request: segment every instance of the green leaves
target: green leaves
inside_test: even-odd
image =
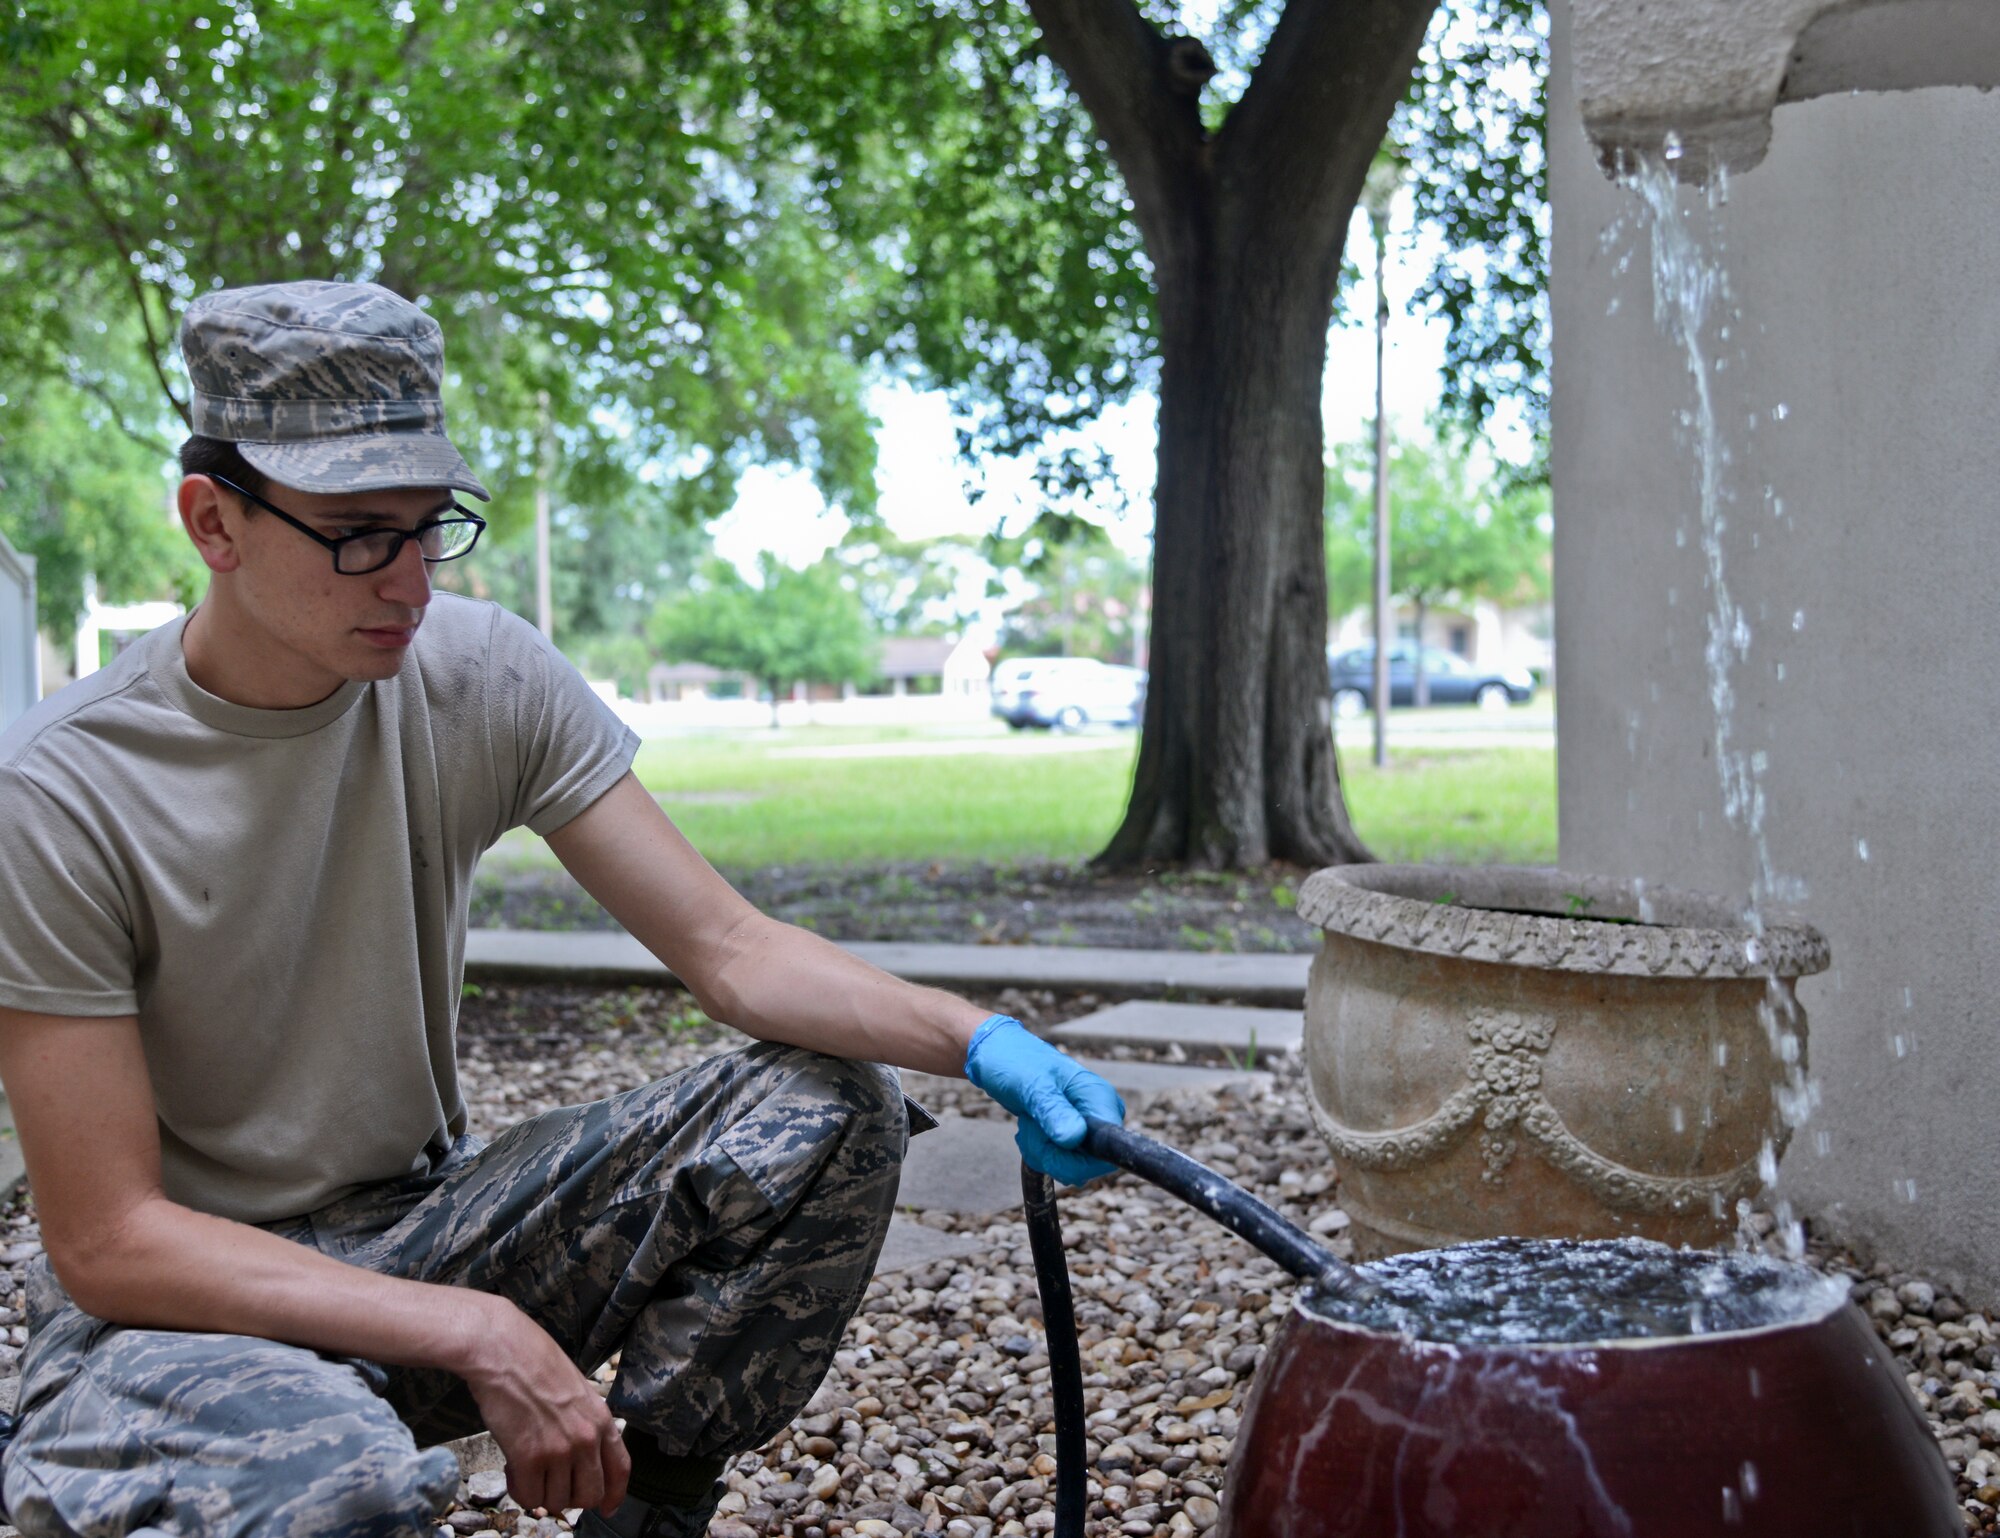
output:
[[[84,576],[95,574],[101,601],[119,603],[171,595],[190,603],[199,595],[206,573],[170,509],[171,488],[159,451],[137,442],[120,422],[144,428],[158,425],[159,406],[147,390],[116,374],[96,374],[80,366],[78,382],[45,378],[26,397],[0,399],[0,533],[37,561],[38,623],[52,636],[67,637],[83,613]],[[111,339],[90,337],[102,347]]]
[[[768,554],[761,559],[759,584],[751,584],[726,562],[711,562],[694,588],[658,607],[648,626],[648,637],[663,658],[703,662],[724,671],[745,673],[771,686],[774,705],[783,686],[797,681],[835,683],[865,680],[878,665],[879,647],[862,604],[839,564],[830,556],[801,571],[792,569]]]
[[[47,0],[8,33],[15,66],[0,85],[0,200],[15,217],[0,224],[0,272],[33,273],[43,295],[84,283],[138,321],[145,368],[173,393],[172,328],[187,300],[209,286],[321,276],[379,280],[446,313],[454,366],[470,332],[481,366],[456,413],[501,436],[520,433],[523,399],[547,392],[568,430],[614,402],[626,437],[670,465],[702,449],[737,466],[769,459],[806,465],[831,500],[866,516],[873,499],[872,425],[861,403],[877,305],[810,188],[844,150],[842,125],[823,152],[802,128],[773,132],[755,61],[776,51],[780,24],[748,1],[671,9],[666,20],[603,3],[525,7],[483,0],[408,8],[381,0],[282,0],[260,7],[201,0],[133,7],[113,0]],[[7,301],[38,337],[64,339],[46,298]],[[36,346],[0,363],[49,369],[54,346]]]
[[[1390,475],[1392,592],[1425,606],[1447,598],[1529,602],[1548,597],[1550,529],[1546,486],[1511,486],[1474,464],[1463,439],[1447,433],[1434,442],[1392,441]],[[1366,603],[1372,578],[1372,443],[1342,445],[1327,476],[1327,552],[1331,614],[1341,616]]]
[[[1099,531],[1045,548],[1032,569],[1040,591],[1013,608],[1000,642],[1009,655],[1073,655],[1120,663],[1134,663],[1143,620],[1141,607],[1148,574],[1144,566],[1123,553]]]
[[[1442,241],[1442,253],[1417,302],[1448,321],[1444,391],[1447,413],[1476,431],[1503,402],[1514,402],[1537,435],[1547,419],[1549,355],[1547,157],[1548,16],[1544,0],[1446,0],[1435,20],[1412,88],[1390,131],[1408,160],[1417,218]],[[1539,463],[1528,473],[1546,476]]]

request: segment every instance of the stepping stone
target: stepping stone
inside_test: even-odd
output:
[[[444,1444],[452,1451],[459,1461],[461,1481],[469,1480],[474,1474],[505,1470],[505,1459],[498,1445],[489,1432],[482,1431],[471,1436]]]
[[[1301,1049],[1303,1034],[1303,1011],[1295,1010],[1144,1001],[1125,1002],[1051,1029],[1046,1037],[1065,1051],[1070,1043],[1112,1042],[1159,1047],[1172,1045],[1213,1050],[1226,1049],[1242,1057],[1254,1041],[1258,1052],[1291,1052]]]
[[[1193,1091],[1216,1092],[1226,1088],[1253,1091],[1271,1082],[1271,1074],[1263,1070],[1242,1070],[1135,1060],[1098,1059],[1072,1054],[1078,1063],[1103,1077],[1128,1100],[1128,1109],[1134,1096]],[[1259,1033],[1260,1050],[1264,1049],[1265,1038]]]
[[[896,1204],[921,1211],[938,1210],[977,1215],[999,1212],[1021,1204],[1020,1157],[1014,1141],[1014,1120],[963,1117],[949,1112],[939,1116],[939,1127],[911,1138],[904,1161]]]
[[[982,1251],[981,1241],[969,1235],[944,1232],[902,1216],[894,1216],[891,1220],[886,1241],[876,1267],[876,1275],[882,1275],[941,1260],[971,1256]]]

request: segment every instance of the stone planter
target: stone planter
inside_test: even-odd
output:
[[[1712,1248],[1734,1233],[1736,1202],[1758,1190],[1788,1141],[1779,1101],[1804,1071],[1805,1021],[1792,982],[1829,964],[1826,942],[1807,926],[1771,926],[1755,935],[1722,900],[1641,887],[1637,883],[1539,869],[1356,865],[1318,871],[1303,885],[1297,911],[1325,932],[1307,994],[1305,1056],[1313,1115],[1332,1149],[1360,1257],[1506,1235],[1595,1239],[1633,1235]]]

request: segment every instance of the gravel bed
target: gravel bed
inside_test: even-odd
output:
[[[769,1446],[735,1460],[711,1538],[831,1538],[840,1534],[1003,1538],[1053,1530],[1053,1467],[1047,1357],[1025,1228],[1020,1220],[925,1214],[923,1222],[978,1239],[977,1257],[916,1267],[874,1280],[826,1381],[797,1422]],[[1124,1175],[1063,1197],[1062,1210],[1086,1371],[1092,1538],[1185,1538],[1213,1527],[1237,1424],[1256,1364],[1292,1300],[1292,1280],[1259,1253],[1157,1189]],[[476,1131],[491,1133],[525,1114],[622,1089],[695,1062],[732,1041],[673,990],[493,986],[467,999],[461,1030],[461,1066]],[[2000,1362],[1994,1321],[1916,1274],[1870,1267],[1815,1243],[1811,1263],[1851,1280],[1861,1305],[1906,1372],[1957,1479],[1971,1533],[2000,1535]],[[1312,1127],[1297,1073],[1281,1071],[1259,1091],[1149,1098],[1134,1124],[1226,1173],[1344,1253],[1346,1218],[1334,1204],[1324,1145]],[[561,1534],[574,1513],[523,1512],[504,1496],[503,1478],[474,1473],[438,1532],[443,1535]],[[23,1338],[19,1268],[41,1250],[31,1205],[19,1197],[0,1217],[0,1375],[10,1375]],[[932,1108],[993,1115],[992,1104],[966,1086],[928,1079],[916,1086]],[[1013,996],[1010,1011],[1043,1023],[1082,1012],[1075,1000]]]

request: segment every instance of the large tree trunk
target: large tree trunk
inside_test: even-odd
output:
[[[1101,860],[1118,865],[1169,862],[1231,868],[1276,858],[1319,864],[1367,857],[1347,821],[1334,756],[1325,647],[1327,603],[1323,556],[1323,431],[1319,407],[1329,293],[1315,252],[1303,264],[1262,247],[1253,258],[1207,249],[1236,242],[1201,239],[1195,260],[1159,270],[1163,359],[1154,565],[1155,623],[1144,734],[1128,816]]]
[[[1348,223],[1391,112],[1407,84],[1434,0],[1290,0],[1247,91],[1218,135],[1204,132],[1197,99],[1210,67],[1198,43],[1158,36],[1129,0],[1029,0],[1051,55],[1069,76],[1124,174],[1156,273],[1162,363],[1150,680],[1139,760],[1124,822],[1098,860],[1103,865],[1251,866],[1275,859],[1321,864],[1368,858],[1343,806],[1332,737],[1323,541],[1324,453],[1321,401],[1326,337]]]

